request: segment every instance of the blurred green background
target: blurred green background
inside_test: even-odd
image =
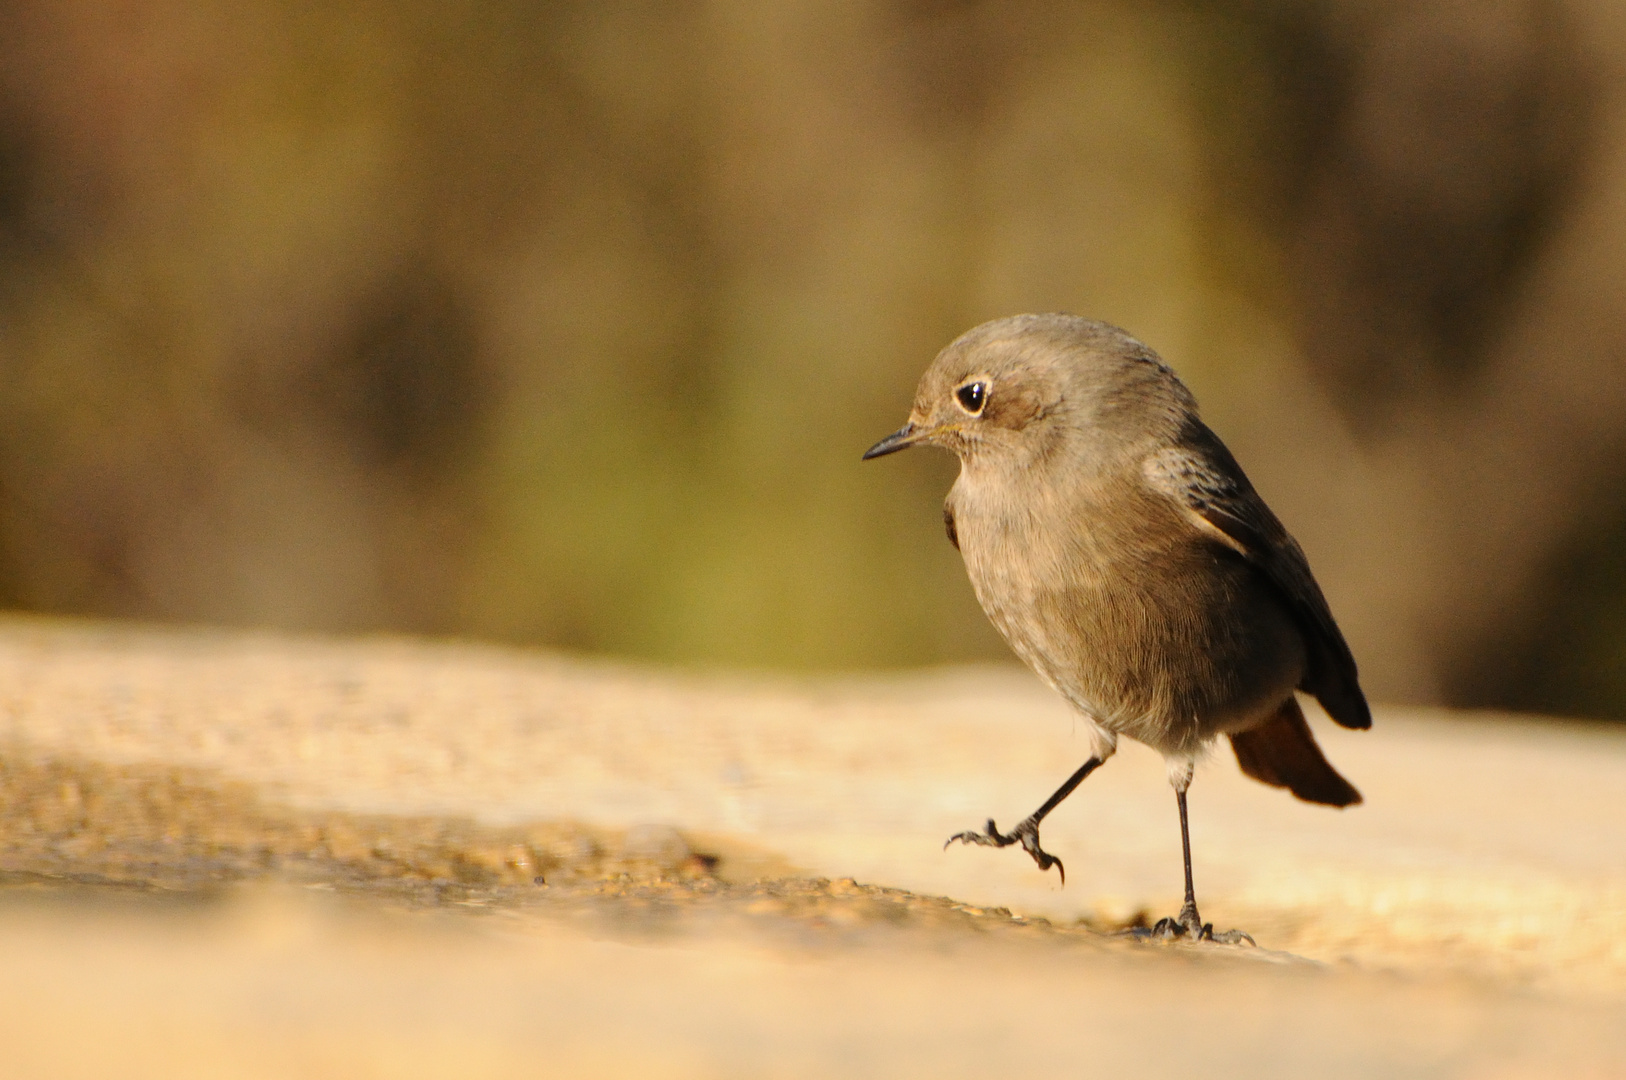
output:
[[[1066,310],[1116,321],[1165,353],[1309,553],[1377,697],[1626,717],[1626,16],[1612,0],[1329,0],[1016,3],[891,0],[495,2],[12,0],[0,7],[0,600],[17,609],[342,631],[379,629],[474,636],[691,663],[825,670],[1003,657],[938,522],[953,462],[921,452],[860,466],[858,454],[906,415],[915,380],[939,347],[979,320],[1020,311]]]

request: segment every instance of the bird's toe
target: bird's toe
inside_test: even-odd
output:
[[[943,845],[945,849],[954,842],[984,846],[1003,847],[1018,843],[1018,834],[1007,835],[1000,833],[994,819],[987,819],[985,831],[981,832],[970,830],[959,832],[948,838]]]

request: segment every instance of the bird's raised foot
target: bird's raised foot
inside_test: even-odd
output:
[[[1038,822],[1035,817],[1026,818],[1008,834],[1002,834],[993,819],[988,819],[985,832],[963,831],[950,837],[944,844],[945,849],[955,841],[983,846],[1004,847],[1019,843],[1035,861],[1041,871],[1046,871],[1053,866],[1059,870],[1061,885],[1065,886],[1065,867],[1060,859],[1044,851],[1039,843]]]

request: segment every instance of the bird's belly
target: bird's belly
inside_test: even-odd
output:
[[[1073,704],[1109,730],[1133,738],[1166,753],[1189,753],[1216,734],[1248,728],[1275,709],[1302,679],[1306,660],[1302,634],[1275,594],[1247,563],[1225,551],[1197,545],[1120,565],[1074,561],[1060,572],[1044,573],[1044,560],[988,560],[967,551],[967,569],[982,607],[1019,657]]]

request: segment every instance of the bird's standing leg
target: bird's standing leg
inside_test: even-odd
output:
[[[1187,934],[1197,938],[1212,937],[1212,926],[1203,924],[1196,905],[1191,860],[1186,789],[1182,787],[1175,789],[1180,820],[1185,890],[1183,905],[1175,921]]]
[[[1055,865],[1060,875],[1062,884],[1065,885],[1065,869],[1060,859],[1044,851],[1040,846],[1038,830],[1040,822],[1075,789],[1092,771],[1103,763],[1103,757],[1091,757],[1054,792],[1039,809],[1022,821],[1008,834],[1002,834],[997,828],[994,819],[988,819],[985,832],[964,831],[951,836],[944,844],[945,849],[956,840],[985,846],[1006,847],[1019,842],[1043,872]]]
[[[1159,938],[1172,938],[1186,935],[1195,940],[1212,940],[1223,944],[1255,943],[1250,935],[1238,930],[1232,930],[1216,936],[1211,924],[1202,923],[1195,900],[1192,870],[1186,793],[1191,779],[1192,767],[1188,764],[1181,774],[1173,776],[1180,819],[1185,890],[1183,906],[1175,919],[1162,918],[1153,928],[1152,935]]]

